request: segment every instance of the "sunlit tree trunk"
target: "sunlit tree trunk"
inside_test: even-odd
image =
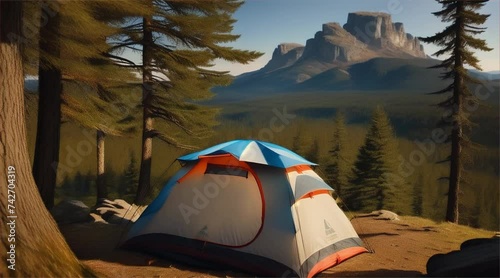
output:
[[[463,75],[457,73],[454,78],[454,82],[453,99],[456,107],[453,107],[452,111],[453,123],[451,134],[450,174],[446,216],[446,220],[457,224],[459,219],[458,202],[459,186],[460,186],[462,167],[462,159],[461,155],[462,149],[462,143],[463,129],[461,121],[457,119],[464,114],[462,102],[463,95],[461,91],[464,85]],[[454,68],[458,71],[463,70],[464,66],[461,53],[458,52],[462,50],[457,47],[455,50],[455,61]],[[458,34],[455,38],[455,45],[459,46],[463,46],[462,38],[463,34]],[[457,22],[458,28],[461,29],[465,27],[462,18],[458,17]],[[457,2],[457,13],[463,13],[463,3]]]
[[[96,135],[97,151],[97,175],[96,182],[97,194],[97,198],[96,203],[99,203],[99,199],[107,198],[107,192],[106,183],[104,178],[105,172],[105,133],[97,129]]]
[[[2,1],[0,3],[0,120],[0,176],[2,183],[0,190],[0,212],[1,216],[0,233],[0,276],[27,277],[78,277],[90,275],[79,263],[64,240],[55,223],[43,204],[32,176],[27,147],[23,92],[23,73],[22,60],[19,42],[11,39],[21,37],[22,1]],[[7,259],[12,257],[12,251],[15,251],[15,271],[8,269],[11,264]],[[6,184],[9,178],[11,182],[11,192]],[[8,202],[8,195],[15,196],[10,198],[13,202]],[[11,231],[15,232],[15,236],[11,236]],[[8,173],[9,166],[11,171]]]
[[[134,202],[138,204],[143,204],[145,198],[150,189],[150,181],[152,158],[152,143],[153,121],[151,106],[151,99],[153,95],[153,90],[152,86],[153,82],[152,77],[152,50],[153,40],[151,28],[151,24],[152,20],[151,16],[143,17],[143,24],[144,28],[143,35],[143,87],[142,95],[143,115],[142,148],[142,152],[140,168],[139,181],[137,193]]]

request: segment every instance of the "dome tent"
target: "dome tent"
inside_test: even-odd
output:
[[[333,190],[311,169],[314,164],[291,151],[272,143],[250,140],[236,140],[217,145],[201,151],[177,158],[183,166],[167,183],[156,198],[148,207],[130,229],[123,247],[192,263],[203,261],[207,264],[229,266],[262,276],[291,276],[310,277],[345,260],[362,253],[367,252],[347,217],[340,209],[330,194]]]

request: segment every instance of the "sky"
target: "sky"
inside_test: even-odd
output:
[[[235,75],[260,69],[271,59],[272,53],[278,44],[294,42],[305,45],[307,39],[312,38],[316,32],[320,31],[323,23],[332,22],[337,22],[342,25],[346,23],[349,12],[363,11],[384,12],[391,14],[393,22],[402,22],[406,32],[418,37],[430,36],[444,29],[446,25],[431,13],[441,9],[441,5],[433,0],[279,0],[247,0],[233,16],[237,21],[234,25],[234,33],[242,35],[239,39],[228,45],[241,49],[254,50],[265,53],[262,57],[246,65],[236,64],[223,61],[216,61],[215,70],[226,70]],[[486,40],[489,47],[495,49],[489,52],[477,52],[476,54],[484,71],[500,71],[500,56],[499,52],[500,38],[499,24],[500,0],[491,0],[479,11],[491,15],[484,26],[488,30],[479,36]],[[430,55],[439,49],[434,45],[424,44],[425,53]]]

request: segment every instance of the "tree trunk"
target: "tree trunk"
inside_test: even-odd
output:
[[[97,197],[96,204],[99,204],[101,198],[102,199],[107,198],[106,182],[104,178],[105,170],[105,133],[97,129],[96,135],[97,151],[97,175],[96,179]]]
[[[1,14],[0,21],[0,155],[0,177],[3,182],[0,191],[0,215],[2,220],[0,226],[0,260],[0,276],[25,277],[80,277],[90,275],[79,263],[64,240],[54,221],[44,206],[36,187],[31,171],[27,146],[23,91],[23,73],[22,60],[19,41],[10,40],[14,37],[21,38],[22,1],[7,1],[1,0],[0,5]]]
[[[450,171],[449,187],[446,217],[446,221],[458,223],[459,218],[458,203],[459,195],[459,188],[461,177],[461,155],[462,147],[460,142],[462,135],[462,126],[457,126],[452,130],[451,137],[451,142]]]
[[[138,188],[134,202],[137,204],[142,204],[150,190],[150,181],[152,157],[152,143],[153,119],[151,109],[151,99],[153,94],[152,81],[152,72],[151,68],[152,60],[152,47],[153,41],[152,32],[150,28],[152,19],[149,15],[148,17],[143,18],[143,78],[143,95],[142,99],[143,111],[142,154],[141,159],[139,179]]]
[[[461,158],[463,129],[461,120],[459,118],[463,113],[463,106],[462,102],[463,96],[464,80],[462,74],[464,69],[462,56],[463,46],[463,33],[464,23],[462,17],[457,17],[457,27],[455,41],[455,59],[454,72],[455,70],[453,97],[455,107],[452,107],[452,120],[451,145],[450,168],[449,186],[447,208],[446,217],[446,221],[457,223],[459,219],[458,202],[459,187],[461,179],[462,163]],[[462,13],[464,9],[462,1],[457,1],[457,13]]]
[[[45,206],[49,209],[53,208],[54,202],[55,190],[59,157],[60,133],[61,109],[62,77],[60,70],[51,66],[49,62],[44,58],[44,55],[40,55],[39,76],[39,91],[38,114],[37,131],[34,158],[33,167],[33,176]],[[42,22],[40,29],[40,51],[47,53],[52,56],[58,57],[60,53],[59,39],[57,33],[60,23],[60,19],[57,14],[46,22]]]

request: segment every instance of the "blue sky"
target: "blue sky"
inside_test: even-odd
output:
[[[233,15],[237,21],[234,26],[234,33],[241,35],[240,39],[229,45],[243,49],[255,50],[266,53],[261,58],[247,65],[234,64],[218,60],[215,68],[219,70],[228,70],[235,75],[261,68],[268,62],[274,49],[278,44],[286,42],[293,42],[305,45],[306,40],[313,37],[316,32],[320,30],[323,23],[332,22],[338,22],[342,25],[346,22],[348,13],[356,11],[368,11],[385,12],[391,14],[393,22],[403,22],[407,32],[415,36],[429,36],[441,31],[445,25],[431,13],[440,9],[441,5],[432,0],[283,0],[247,0],[244,5]],[[480,11],[491,15],[485,25],[489,29],[480,36],[487,41],[489,46],[495,50],[488,52],[478,52],[477,55],[481,62],[484,71],[495,71],[500,70],[499,37],[500,32],[499,25],[500,1],[492,0]],[[439,49],[434,46],[425,44],[425,52],[430,55]]]

